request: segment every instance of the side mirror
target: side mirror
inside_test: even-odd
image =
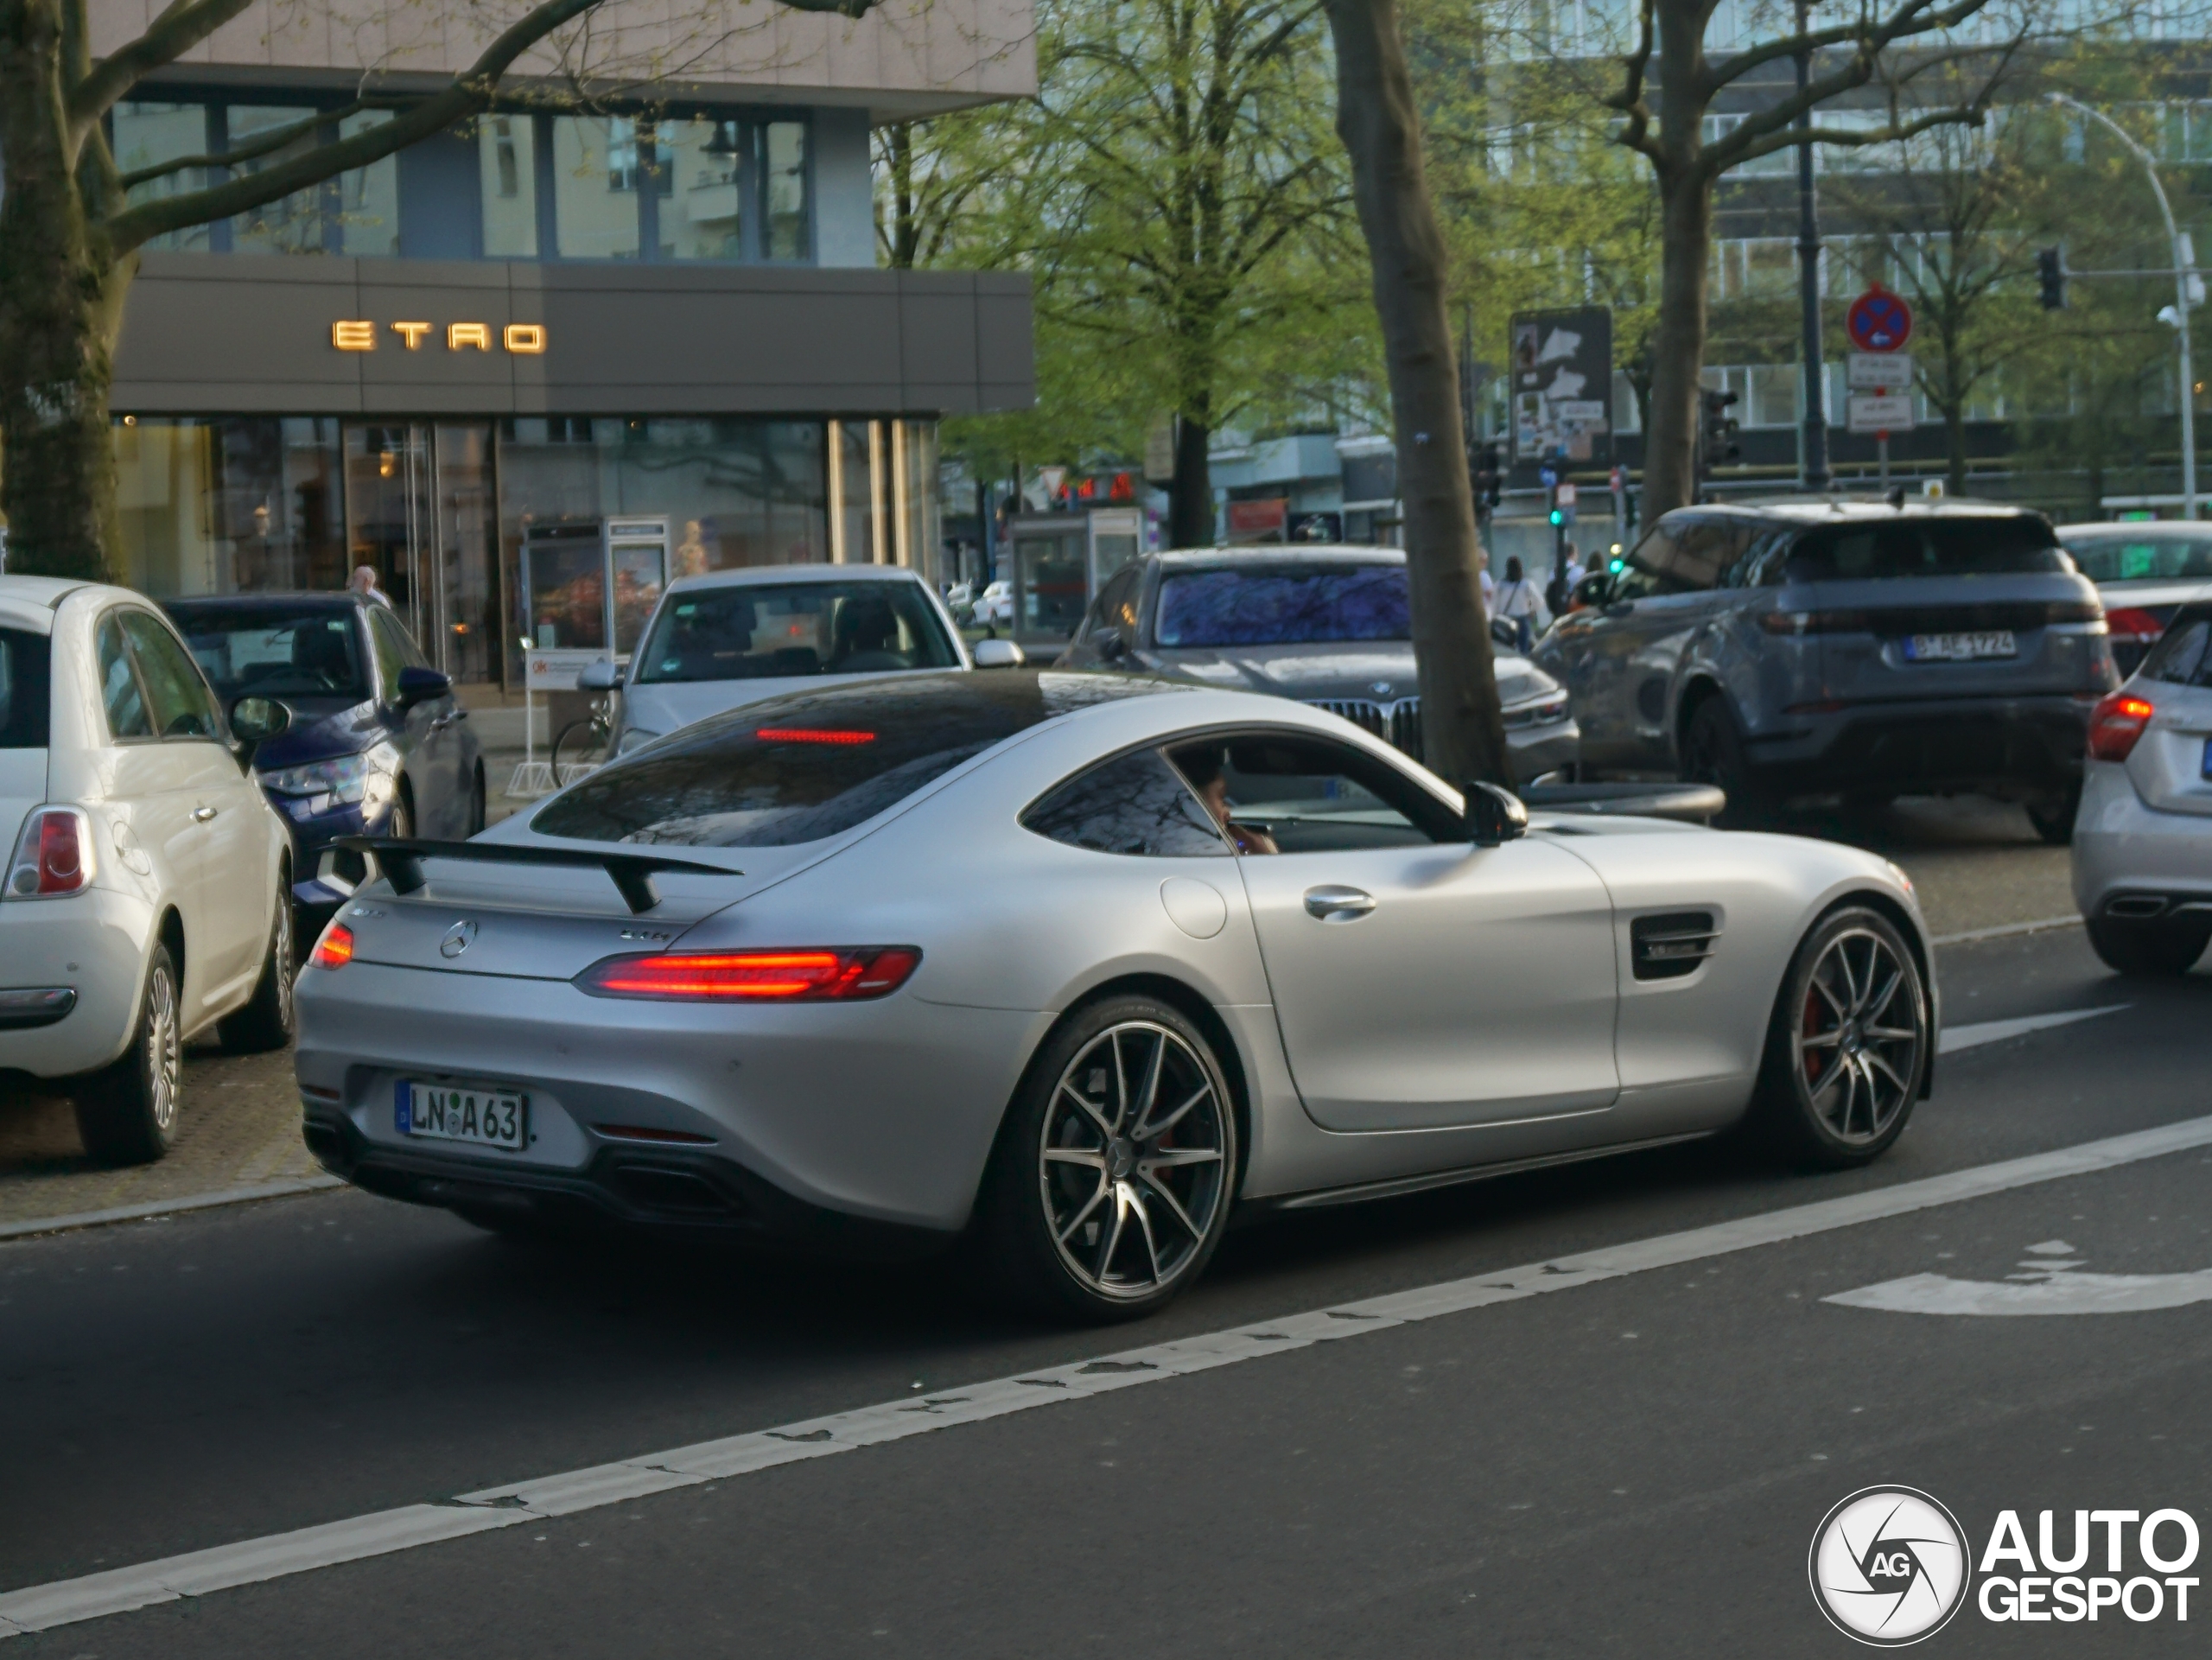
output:
[[[612,690],[620,684],[621,671],[612,659],[604,658],[593,662],[578,672],[577,687],[579,690],[597,691]]]
[[[1465,825],[1469,838],[1478,847],[1493,847],[1526,835],[1529,824],[1528,811],[1520,798],[1503,787],[1485,782],[1471,781],[1464,785]]]
[[[1575,587],[1572,597],[1573,604],[1577,608],[1602,606],[1609,600],[1612,586],[1612,576],[1609,572],[1600,571],[1587,576]]]
[[[1109,662],[1117,661],[1128,652],[1128,644],[1118,631],[1110,631],[1102,635],[1096,643],[1101,658]]]
[[[450,677],[441,671],[418,665],[408,665],[402,668],[396,690],[397,706],[404,710],[450,694],[453,684]]]
[[[1020,667],[1026,664],[1026,652],[1014,642],[993,638],[976,642],[971,649],[975,666],[977,670]]]
[[[284,703],[264,696],[247,696],[233,703],[229,712],[229,724],[242,764],[250,767],[255,752],[263,744],[289,730],[293,722],[293,710]]]

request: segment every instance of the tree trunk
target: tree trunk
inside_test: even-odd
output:
[[[1213,546],[1216,539],[1216,513],[1211,481],[1209,448],[1211,433],[1210,394],[1202,393],[1185,398],[1186,406],[1176,418],[1174,475],[1170,487],[1169,546],[1178,548],[1202,548]]]
[[[0,39],[0,123],[9,172],[0,209],[0,510],[7,518],[10,572],[112,581],[118,528],[107,406],[114,338],[135,258],[112,264],[90,224],[69,160],[60,92],[59,8],[16,7]]]
[[[1707,330],[1707,276],[1712,235],[1712,185],[1702,168],[1675,165],[1658,169],[1663,225],[1661,296],[1652,347],[1651,385],[1639,524],[1647,527],[1667,511],[1688,505],[1695,498],[1700,378]]]
[[[1390,383],[1411,589],[1412,627],[1421,699],[1424,760],[1446,780],[1513,783],[1477,564],[1479,550],[1445,286],[1446,256],[1424,176],[1419,120],[1392,0],[1326,0],[1338,66],[1337,129],[1352,162],[1356,204],[1370,252],[1374,298],[1382,332]]]

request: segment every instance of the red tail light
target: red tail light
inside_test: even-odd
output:
[[[2109,611],[2107,617],[2109,633],[2116,640],[2147,645],[2155,641],[2162,635],[2165,626],[2154,614],[2140,608],[2126,607]]]
[[[89,820],[80,809],[67,806],[48,806],[37,809],[26,818],[10,866],[4,893],[10,898],[57,897],[76,893],[89,886],[93,872],[92,842]]]
[[[2156,711],[2153,703],[2122,690],[2110,694],[2098,703],[2091,714],[2088,735],[2088,749],[2092,759],[2119,762],[2126,760]]]
[[[875,733],[860,730],[781,728],[756,728],[756,740],[766,742],[820,744],[837,746],[853,746],[874,742]]]
[[[355,941],[353,931],[340,921],[333,920],[326,928],[308,958],[309,966],[330,970],[340,969],[351,961],[354,953]]]
[[[578,989],[596,995],[654,1000],[728,1002],[862,1001],[885,996],[903,984],[920,961],[921,951],[909,946],[724,952],[665,953],[606,958],[575,979]]]

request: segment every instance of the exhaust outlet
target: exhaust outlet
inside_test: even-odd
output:
[[[2110,917],[2132,919],[2148,919],[2163,914],[2168,907],[2168,901],[2164,896],[2151,894],[2134,894],[2117,897],[2108,901],[2106,907],[2106,913]]]

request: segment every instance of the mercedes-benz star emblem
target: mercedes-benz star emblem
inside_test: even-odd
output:
[[[480,928],[475,921],[464,919],[454,923],[443,935],[439,946],[440,954],[448,959],[456,958],[466,951],[477,936]]]

